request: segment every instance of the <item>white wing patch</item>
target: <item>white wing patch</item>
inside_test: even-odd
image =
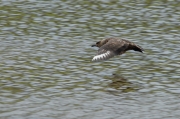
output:
[[[108,59],[110,57],[110,53],[112,52],[108,51],[107,52],[99,55],[94,56],[92,60],[93,61],[99,61]]]

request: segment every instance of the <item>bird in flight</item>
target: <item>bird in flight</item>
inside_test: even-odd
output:
[[[120,55],[124,53],[129,50],[132,50],[137,51],[143,53],[143,49],[139,46],[134,43],[124,39],[116,38],[112,37],[112,38],[103,39],[103,40],[96,42],[97,43],[91,46],[94,47],[99,47],[97,55],[93,57],[92,61],[101,61],[106,60],[113,57],[117,55]]]

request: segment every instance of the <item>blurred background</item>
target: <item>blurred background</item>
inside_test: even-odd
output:
[[[180,0],[100,0],[96,1],[80,0],[37,0],[1,0],[0,3],[0,93],[0,117],[4,119],[33,119],[39,119],[43,118],[52,119],[146,119],[179,119],[180,115],[180,51],[180,22]],[[100,40],[109,37],[116,37],[125,38],[139,45],[146,50],[143,54],[133,51],[129,51],[125,54],[115,57],[103,62],[91,62],[91,60],[97,52],[97,48],[91,47],[91,45]]]

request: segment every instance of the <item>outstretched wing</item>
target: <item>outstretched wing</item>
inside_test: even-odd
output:
[[[112,39],[110,40],[104,45],[99,48],[97,55],[93,57],[92,61],[99,61],[106,60],[115,56],[115,55],[119,55],[124,53],[125,52],[127,48],[129,43],[128,43],[125,41],[118,39]]]
[[[92,61],[101,61],[106,60],[115,56],[115,54],[111,51],[102,49],[101,51],[99,48],[98,53],[97,55],[93,57]]]

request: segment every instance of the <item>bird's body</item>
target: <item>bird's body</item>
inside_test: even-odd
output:
[[[129,50],[140,51],[138,52],[143,52],[143,49],[139,46],[134,43],[124,39],[116,38],[106,38],[108,39],[104,39],[98,42],[94,45],[92,45],[92,47],[95,46],[99,47],[97,55],[93,57],[92,61],[99,61],[106,60],[115,56],[116,55],[120,55],[124,53]]]

